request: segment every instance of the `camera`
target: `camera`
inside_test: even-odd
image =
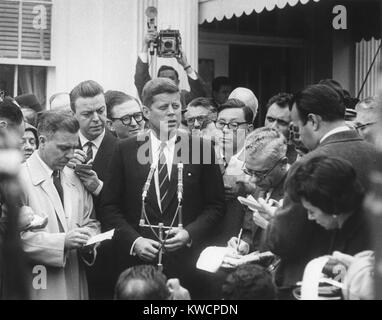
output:
[[[178,56],[180,56],[181,38],[179,30],[174,30],[169,29],[165,30],[160,30],[157,40],[157,53],[158,57],[166,58],[170,58]]]

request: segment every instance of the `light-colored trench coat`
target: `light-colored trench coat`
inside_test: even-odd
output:
[[[29,271],[30,299],[88,299],[88,290],[86,276],[83,262],[77,250],[64,251],[65,236],[68,231],[75,228],[79,225],[91,228],[93,235],[98,234],[100,230],[99,222],[94,219],[94,211],[92,198],[73,171],[65,166],[60,177],[64,193],[64,209],[51,177],[40,161],[37,151],[22,165],[20,179],[25,191],[23,198],[23,204],[32,208],[34,213],[42,217],[48,217],[48,225],[43,229],[22,232],[21,236],[24,250],[31,261]],[[39,266],[45,266],[47,271],[46,290],[44,284],[40,277],[44,275]],[[58,218],[62,226],[64,232],[60,232]]]

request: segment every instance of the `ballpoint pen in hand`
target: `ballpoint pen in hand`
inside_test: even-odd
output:
[[[238,238],[237,244],[236,251],[239,252],[240,243],[243,229],[241,228],[239,233]]]

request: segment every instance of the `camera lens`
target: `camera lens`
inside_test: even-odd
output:
[[[167,49],[171,49],[172,47],[173,46],[171,41],[168,41],[164,42],[164,47]]]

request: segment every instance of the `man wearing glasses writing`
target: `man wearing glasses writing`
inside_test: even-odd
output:
[[[243,236],[237,251],[242,254],[247,254],[251,246],[252,251],[259,248],[262,231],[268,225],[267,221],[271,218],[284,196],[283,185],[289,168],[286,155],[287,146],[285,137],[277,130],[269,127],[264,127],[255,130],[247,138],[245,144],[245,157],[243,156],[244,163],[242,169],[244,173],[251,177],[250,181],[256,185],[256,190],[252,195],[258,202],[256,209],[257,213],[254,213],[254,209],[248,210],[244,218],[243,225]],[[237,248],[238,239],[234,236],[228,243],[228,245]]]
[[[145,126],[145,122],[142,111],[141,106],[137,99],[122,92],[118,91],[108,91],[105,93],[105,97],[107,109],[107,118],[112,121],[109,124],[109,129],[115,133],[117,137],[121,139],[130,137],[135,136],[139,133],[143,132]]]

